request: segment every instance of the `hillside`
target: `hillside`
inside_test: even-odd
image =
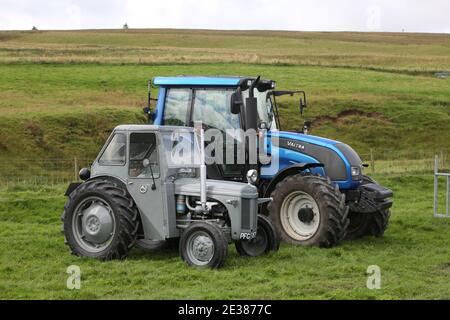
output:
[[[304,118],[314,120],[313,133],[347,142],[364,154],[371,148],[394,150],[399,153],[429,153],[441,150],[450,150],[450,79],[438,79],[432,75],[435,71],[450,70],[450,36],[429,34],[337,33],[181,30],[96,30],[90,31],[0,32],[0,161],[15,158],[92,158],[112,128],[119,123],[133,123],[145,121],[140,109],[146,104],[146,80],[157,75],[201,74],[206,75],[258,75],[277,80],[278,88],[305,89],[308,93],[310,107]],[[281,106],[283,129],[298,129],[304,120],[300,118],[295,101],[284,100]]]

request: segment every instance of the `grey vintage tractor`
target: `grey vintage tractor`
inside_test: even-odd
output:
[[[123,125],[116,127],[90,169],[85,168],[80,171],[81,183],[72,183],[66,192],[67,200],[62,217],[65,240],[73,254],[105,260],[125,258],[136,244],[143,246],[149,241],[164,241],[175,240],[179,242],[179,249],[182,259],[192,266],[217,268],[222,266],[226,257],[229,243],[234,242],[239,255],[258,256],[279,248],[279,238],[269,219],[257,213],[259,205],[271,200],[266,198],[258,198],[258,188],[250,183],[255,175],[254,171],[249,172],[249,183],[213,180],[207,179],[204,158],[203,129],[145,125]]]

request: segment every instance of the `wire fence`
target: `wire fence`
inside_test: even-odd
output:
[[[22,184],[27,185],[31,184],[36,185],[48,185],[65,184],[70,182],[79,181],[78,175],[80,168],[86,167],[90,167],[92,160],[74,158],[70,159],[13,159],[0,161],[0,184],[3,186]]]
[[[435,165],[435,157],[437,156],[439,160],[439,165],[441,170],[449,170],[450,166],[450,149],[445,149],[434,152],[429,152],[382,150],[371,149],[370,152],[360,154],[361,159],[367,167],[364,171],[368,174],[384,174],[407,173],[433,173]]]
[[[75,157],[70,159],[20,159],[0,160],[0,186],[5,186],[21,184],[26,185],[50,185],[65,184],[79,180],[78,174],[80,169],[84,167],[90,167],[93,159],[80,159]],[[391,150],[379,150],[373,149],[369,151],[371,152],[359,154],[364,164],[369,165],[365,169],[365,173],[370,175],[377,174],[399,174],[403,173],[412,174],[421,174],[426,173],[433,174],[436,154],[439,158],[440,172],[450,171],[450,149],[436,152],[423,153],[411,152],[398,152]]]

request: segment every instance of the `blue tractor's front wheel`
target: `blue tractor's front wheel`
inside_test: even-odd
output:
[[[350,205],[350,209],[349,214],[350,223],[347,231],[346,238],[350,240],[357,239],[366,236],[372,236],[379,237],[383,236],[388,226],[389,221],[390,217],[390,210],[388,209],[379,208],[372,212],[358,212],[358,206]],[[377,182],[371,178],[367,176],[363,176],[363,184],[370,184],[374,183],[377,184]]]

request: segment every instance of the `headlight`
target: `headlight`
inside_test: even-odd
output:
[[[246,176],[249,184],[256,184],[258,180],[258,174],[257,170],[253,169],[252,169],[248,171]]]
[[[352,177],[359,177],[361,174],[361,168],[359,167],[351,167],[351,173]]]

